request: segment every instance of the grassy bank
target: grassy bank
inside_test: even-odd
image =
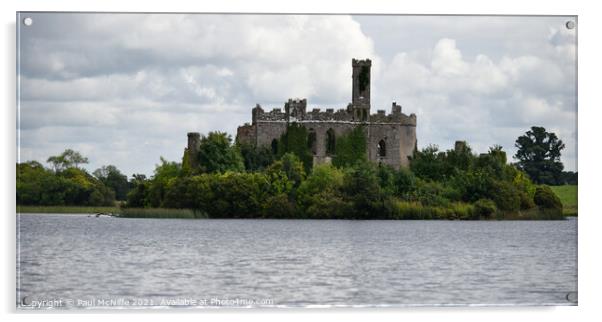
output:
[[[18,213],[52,213],[75,214],[79,214],[108,213],[113,213],[117,212],[118,208],[116,207],[97,207],[75,206],[27,206],[17,205],[16,209]]]
[[[525,210],[518,212],[506,212],[498,211],[486,215],[478,212],[474,205],[463,203],[454,203],[447,207],[435,207],[422,205],[419,203],[412,202],[396,201],[393,205],[389,205],[394,209],[389,217],[378,219],[409,220],[538,220],[563,219],[556,214],[550,213],[536,208],[529,210]],[[186,209],[148,208],[90,207],[60,206],[17,206],[17,211],[23,213],[59,213],[66,214],[97,213],[112,213],[124,218],[152,218],[191,219],[208,218],[207,213]],[[316,219],[309,217],[295,217],[289,219]],[[576,215],[576,203],[575,205],[574,215]],[[272,218],[283,218],[280,216],[275,216]]]
[[[155,218],[190,219],[207,218],[206,214],[188,209],[177,209],[155,208],[122,208],[117,211],[117,213],[120,217],[129,218]]]
[[[578,195],[578,185],[563,185],[561,186],[551,186],[551,188],[561,201],[563,205],[563,214],[566,216],[577,216],[578,212],[578,203],[577,199]]]

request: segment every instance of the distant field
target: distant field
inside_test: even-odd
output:
[[[115,213],[118,208],[116,207],[90,207],[68,206],[21,206],[17,205],[17,212],[22,213],[62,213],[66,214],[87,213]]]
[[[577,193],[578,189],[578,185],[564,185],[560,186],[551,186],[552,189],[560,199],[563,204],[563,211],[566,216],[577,216],[578,210]]]

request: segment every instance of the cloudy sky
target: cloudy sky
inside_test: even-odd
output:
[[[140,173],[151,174],[160,157],[180,161],[186,144],[186,133],[219,130],[235,135],[237,126],[251,120],[251,107],[258,103],[266,109],[281,107],[288,98],[308,98],[309,108],[344,108],[351,99],[351,58],[372,58],[372,109],[390,109],[392,100],[402,105],[405,114],[416,113],[419,149],[433,143],[445,150],[453,147],[454,140],[466,140],[476,152],[486,152],[489,146],[500,144],[513,156],[515,139],[535,124],[556,133],[566,144],[562,159],[567,170],[576,170],[577,153],[576,98],[576,29],[568,30],[564,24],[573,17],[401,16],[331,16],[235,15],[62,14],[34,13],[20,16],[33,18],[32,26],[19,25],[20,89],[20,160],[44,161],[70,147],[90,158],[89,171],[113,163],[126,174]]]

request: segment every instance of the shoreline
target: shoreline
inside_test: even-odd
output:
[[[135,216],[125,216],[121,214],[122,211],[117,207],[89,207],[67,206],[49,206],[45,207],[33,206],[17,206],[17,215],[21,214],[44,215],[77,215],[86,216],[95,215],[100,213],[102,217],[111,217],[141,219],[256,219],[269,220],[273,219],[280,220],[351,220],[355,221],[364,220],[425,220],[464,221],[540,221],[577,219],[578,215],[566,215],[562,218],[542,218],[535,216],[531,213],[518,214],[512,213],[501,213],[491,218],[473,219],[445,218],[382,218],[366,219],[344,218],[267,218],[263,217],[251,218],[224,217],[218,218],[211,218],[201,215],[190,210],[181,209],[149,208],[145,209],[140,213]]]

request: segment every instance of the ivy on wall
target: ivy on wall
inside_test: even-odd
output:
[[[358,126],[349,132],[337,138],[335,150],[336,152],[332,162],[336,167],[345,167],[354,165],[358,161],[367,161],[367,140],[365,130],[365,126]]]
[[[296,123],[290,123],[285,132],[278,141],[277,148],[277,157],[279,158],[288,153],[293,153],[302,161],[306,172],[310,171],[313,165],[313,157],[308,146],[308,130],[304,127]]]

